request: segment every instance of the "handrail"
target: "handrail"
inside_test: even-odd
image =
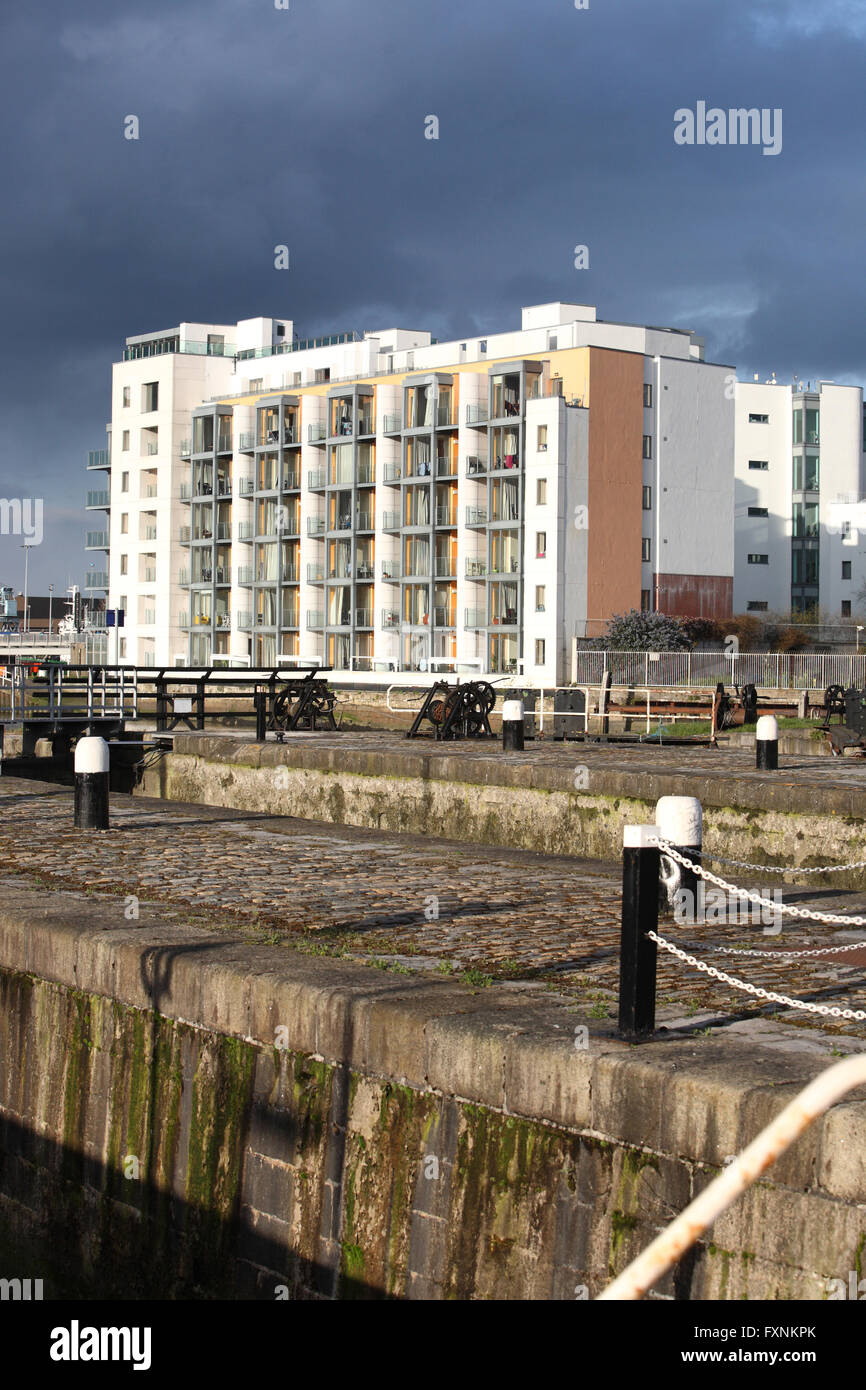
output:
[[[806,1086],[752,1142],[599,1296],[598,1301],[638,1301],[675,1264],[723,1211],[764,1173],[817,1118],[849,1091],[866,1083],[866,1054],[859,1054],[832,1065]]]

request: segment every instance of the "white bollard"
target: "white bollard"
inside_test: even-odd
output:
[[[656,804],[655,821],[659,828],[659,838],[696,863],[700,863],[702,846],[702,807],[698,798],[687,796],[663,796]],[[664,885],[667,907],[673,907],[676,892],[686,891],[692,894],[695,921],[703,920],[703,890],[701,882],[693,870],[687,869],[668,858],[662,853],[660,887]]]
[[[760,770],[778,770],[778,726],[777,719],[772,715],[763,715],[758,718],[756,730],[756,768]]]
[[[524,706],[521,700],[505,700],[502,706],[502,725],[503,751],[524,751]]]
[[[76,743],[74,763],[75,780],[74,801],[74,828],[85,830],[104,830],[109,828],[109,787],[110,757],[108,743],[102,737],[83,737]]]

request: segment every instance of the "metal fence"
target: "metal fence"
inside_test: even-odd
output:
[[[600,685],[607,670],[612,685],[625,685],[686,687],[715,685],[719,680],[728,686],[751,684],[780,689],[823,689],[832,684],[862,688],[866,681],[866,655],[855,655],[758,652],[733,654],[719,651],[662,652],[580,650],[575,653],[576,665],[573,678],[576,684]]]

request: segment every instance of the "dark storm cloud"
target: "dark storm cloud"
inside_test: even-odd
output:
[[[301,334],[401,325],[430,328],[440,338],[515,326],[521,305],[559,297],[595,302],[602,317],[691,326],[707,338],[707,356],[737,364],[743,374],[864,379],[861,232],[864,208],[861,144],[865,23],[861,5],[691,0],[590,0],[590,10],[576,11],[572,0],[292,0],[289,11],[276,11],[272,0],[152,0],[145,6],[91,3],[30,6],[7,20],[0,66],[0,110],[4,122],[2,246],[6,428],[0,466],[0,495],[44,495],[47,540],[31,564],[37,585],[83,574],[83,452],[103,444],[111,368],[125,335],[170,326],[182,319],[226,321],[263,312],[291,316]],[[672,139],[675,109],[710,105],[783,108],[783,152],[768,159],[759,148],[677,147]],[[19,551],[0,537],[0,582],[20,563]],[[273,246],[291,247],[291,272],[273,270]],[[573,270],[573,247],[589,244],[591,270]],[[141,118],[141,141],[122,139],[128,113]],[[440,140],[422,138],[427,114],[440,117]]]

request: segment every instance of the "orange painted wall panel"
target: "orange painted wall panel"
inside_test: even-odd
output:
[[[641,580],[643,390],[644,368],[642,355],[591,348],[590,355],[590,400],[588,454],[587,619],[604,619],[632,608],[640,608]]]

